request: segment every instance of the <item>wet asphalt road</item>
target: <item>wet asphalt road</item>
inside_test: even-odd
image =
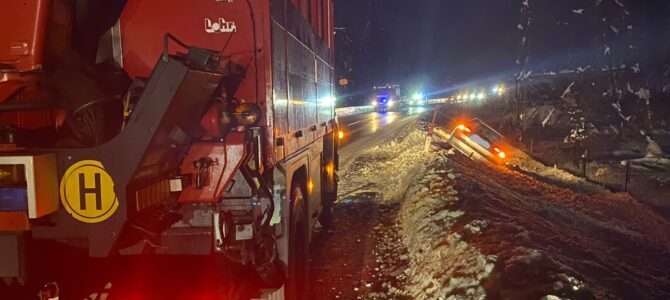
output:
[[[379,145],[392,138],[398,130],[415,122],[418,116],[427,109],[412,109],[399,112],[387,112],[385,113],[373,112],[350,116],[343,117],[339,117],[340,128],[345,132],[345,137],[340,146],[340,169],[345,169],[359,154],[372,147]]]

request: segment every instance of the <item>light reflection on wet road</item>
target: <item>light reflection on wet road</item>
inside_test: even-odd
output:
[[[344,142],[343,147],[358,140],[363,137],[375,134],[382,128],[390,125],[397,121],[402,121],[409,117],[414,117],[418,114],[427,111],[424,109],[417,109],[403,112],[385,112],[387,113],[374,112],[344,117],[340,117],[339,120],[341,128],[345,131],[347,137]]]
[[[343,117],[339,117],[339,123],[341,128],[345,133],[345,138],[341,141],[340,156],[340,169],[344,169],[357,155],[372,147],[374,147],[382,143],[396,132],[413,123],[420,114],[426,111],[426,109],[409,109],[411,110],[400,112],[387,112],[385,113],[373,112],[350,116]]]

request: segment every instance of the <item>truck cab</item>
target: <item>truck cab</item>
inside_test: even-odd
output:
[[[385,112],[398,110],[404,104],[400,92],[400,86],[396,84],[384,84],[386,85],[374,86],[374,96],[371,105],[379,112]]]
[[[394,110],[398,104],[395,100],[387,95],[380,95],[373,101],[372,105],[376,110],[378,112],[386,112]]]

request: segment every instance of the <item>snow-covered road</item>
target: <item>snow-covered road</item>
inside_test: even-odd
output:
[[[345,138],[339,151],[340,157],[340,168],[344,169],[348,168],[349,164],[361,154],[374,147],[383,144],[397,136],[403,129],[413,125],[416,121],[418,115],[405,112],[391,112],[385,113],[371,112],[368,113],[345,117],[339,119],[341,128],[345,133]]]

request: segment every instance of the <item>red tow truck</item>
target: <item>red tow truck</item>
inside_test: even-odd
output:
[[[304,299],[305,256],[314,225],[326,222],[337,191],[337,124],[334,113],[333,80],[333,0],[109,0],[8,0],[1,3],[0,16],[0,277],[6,282],[25,282],[31,278],[26,267],[31,258],[25,254],[38,240],[86,250],[91,257],[149,254],[158,255],[215,255],[254,269],[280,299]]]

